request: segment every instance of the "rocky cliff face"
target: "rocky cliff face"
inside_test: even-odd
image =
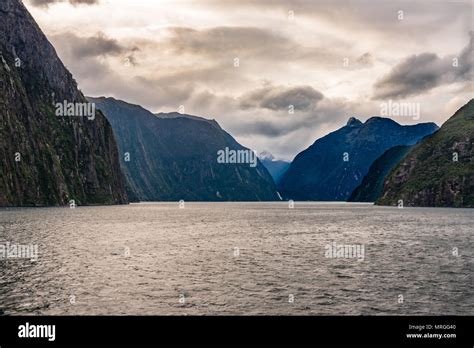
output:
[[[404,206],[453,207],[474,207],[474,98],[468,103],[456,112],[437,132],[416,145],[396,167],[386,179],[381,197],[376,203],[382,205],[398,205],[398,201],[402,201]]]
[[[118,142],[121,156],[121,165],[134,197],[142,201],[271,201],[279,199],[271,176],[252,151],[243,147],[238,143],[213,120],[176,113],[154,115],[142,107],[111,98],[88,98],[102,110],[111,123]],[[231,163],[232,159],[227,163],[219,163],[218,152],[226,149],[252,152],[255,166],[251,163]]]
[[[94,114],[94,118],[71,116],[57,116],[57,104],[66,102],[72,105],[86,105],[87,101],[78,89],[75,81],[59,59],[54,49],[23,5],[20,0],[1,0],[0,9],[0,154],[0,206],[32,206],[65,205],[72,199],[77,204],[108,204],[125,203],[127,198],[119,165],[118,154],[112,130],[107,120],[100,112]]]
[[[338,130],[318,140],[306,150],[298,154],[279,183],[279,191],[286,199],[325,201],[346,201],[368,172],[370,165],[388,149],[398,145],[410,145],[414,144],[424,137],[436,131],[438,127],[433,123],[428,123],[409,126],[403,126],[390,119],[379,117],[373,117],[363,123],[354,118],[350,118],[346,125]]]

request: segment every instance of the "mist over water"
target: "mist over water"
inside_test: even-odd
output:
[[[182,210],[177,203],[134,204],[126,206],[29,209],[31,208],[0,209],[0,243],[38,245],[38,261],[16,258],[0,259],[0,314],[86,315],[104,314],[194,315],[255,314],[270,315],[393,314],[474,315],[473,270],[473,237],[474,215],[470,209],[404,208],[378,207],[366,204],[326,203],[295,203],[294,209],[289,209],[288,203],[186,203]],[[327,258],[326,247],[333,244],[364,245],[364,258]]]

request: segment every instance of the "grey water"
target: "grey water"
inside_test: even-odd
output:
[[[287,203],[273,203],[186,203],[182,209],[178,203],[133,204],[126,206],[62,208],[22,208],[0,209],[0,245],[37,245],[37,260],[21,257],[0,257],[0,313],[7,315],[354,315],[423,315],[474,315],[473,268],[474,211],[467,209],[377,207],[369,204],[321,203],[296,203],[292,210]],[[363,258],[335,257],[327,254],[328,245],[363,245]]]

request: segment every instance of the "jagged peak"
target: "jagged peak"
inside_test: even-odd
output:
[[[346,126],[355,126],[360,125],[363,123],[360,120],[355,117],[350,117],[347,122]]]

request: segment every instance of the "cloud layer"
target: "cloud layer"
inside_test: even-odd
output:
[[[275,0],[268,2],[253,0],[176,0],[116,0],[112,1],[86,0],[26,0],[27,5],[86,94],[93,96],[110,96],[144,106],[154,112],[176,111],[183,107],[187,113],[215,119],[242,143],[259,151],[268,150],[277,156],[289,159],[319,137],[344,125],[349,117],[355,116],[363,120],[380,113],[380,103],[390,99],[420,102],[422,113],[420,122],[433,121],[440,125],[451,113],[472,95],[472,5],[470,1],[445,2],[441,1],[377,2],[366,0]],[[413,123],[413,120],[398,118],[399,123]],[[85,3],[94,6],[76,6]]]
[[[433,53],[424,53],[411,56],[402,61],[393,68],[390,73],[376,82],[374,99],[394,98],[401,98],[409,96],[418,95],[428,91],[443,84],[451,84],[457,82],[473,83],[473,34],[471,31],[469,43],[458,55],[448,56],[441,58],[437,55]]]

